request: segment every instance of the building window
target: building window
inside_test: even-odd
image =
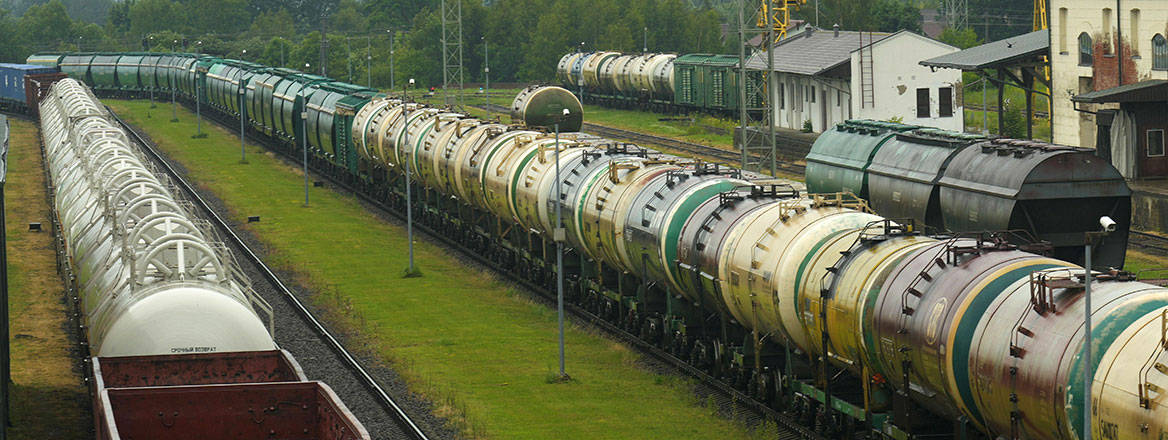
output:
[[[1158,70],[1168,70],[1168,41],[1163,34],[1156,34],[1152,40],[1153,64],[1153,69]]]
[[[1091,66],[1093,63],[1093,42],[1091,37],[1085,32],[1080,34],[1078,39],[1079,43],[1079,66]]]
[[[785,84],[780,82],[779,84],[778,93],[779,109],[785,109]]]
[[[1130,12],[1130,18],[1129,23],[1130,29],[1129,44],[1131,56],[1135,57],[1139,57],[1139,33],[1140,9],[1132,9]]]
[[[837,107],[842,107],[842,92],[841,90],[837,90]]]
[[[930,89],[926,88],[917,88],[917,118],[930,118],[930,110],[929,106],[930,100]]]
[[[1059,28],[1059,48],[1060,54],[1067,54],[1067,33],[1068,27],[1067,18],[1068,12],[1067,8],[1060,8],[1059,13],[1059,20],[1058,24]]]
[[[939,117],[953,117],[953,89],[950,87],[939,88]]]
[[[815,103],[816,101],[816,89],[814,86],[810,86],[809,91],[809,102],[811,103]]]
[[[1165,156],[1165,146],[1164,129],[1153,129],[1151,130],[1147,130],[1147,157],[1160,157]]]
[[[1109,8],[1103,8],[1101,22],[1102,20],[1103,40],[1103,46],[1104,54],[1112,54],[1111,43],[1112,37],[1111,31],[1113,22],[1112,15],[1112,10]]]

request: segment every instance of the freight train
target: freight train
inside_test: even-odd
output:
[[[595,52],[575,52],[564,55],[557,64],[557,79],[562,86],[579,94],[583,101],[618,108],[635,108],[674,113],[702,112],[737,117],[742,93],[740,85],[741,79],[737,69],[738,57],[734,55],[702,54],[679,55],[660,53],[626,54],[609,51]],[[761,107],[761,97],[751,96],[753,107]],[[748,75],[748,81],[759,81],[759,77],[753,72]]]
[[[870,203],[877,213],[896,218],[909,218],[940,231],[1015,230],[1052,244],[1054,256],[1083,265],[1085,232],[1097,229],[1096,219],[1106,215],[1116,221],[1116,231],[1095,246],[1095,261],[1103,266],[1123,267],[1131,218],[1131,191],[1122,175],[1107,161],[1094,155],[1094,150],[1051,144],[1039,141],[990,137],[898,123],[854,120],[841,123],[819,136],[806,157],[805,177],[809,193],[851,192]]]
[[[407,173],[416,173],[411,188],[416,221],[529,282],[554,287],[556,241],[569,245],[564,272],[568,299],[831,436],[925,437],[1063,439],[1083,438],[1084,406],[1091,401],[1091,430],[1096,438],[1165,438],[1168,434],[1168,330],[1168,289],[1137,282],[1131,274],[1115,270],[1094,271],[1090,278],[1075,264],[1033,252],[1046,249],[1041,242],[1022,246],[1002,232],[929,237],[913,221],[883,218],[872,213],[865,202],[847,193],[806,195],[773,181],[746,180],[739,171],[582,135],[553,136],[541,130],[504,125],[302,73],[195,55],[133,56],[75,54],[58,57],[63,69],[110,94],[142,96],[149,91],[173,92],[217,109],[223,119],[250,120],[250,132],[275,150],[291,154],[310,151],[311,166],[404,210]],[[1091,345],[1085,344],[1085,286],[1091,277]],[[234,107],[232,91],[245,90],[244,105]]]
[[[257,438],[369,439],[368,434],[326,384],[307,381],[292,357],[277,348],[272,338],[271,307],[250,288],[245,277],[204,221],[193,215],[166,180],[153,170],[124,131],[86,86],[70,78],[56,82],[39,104],[41,130],[63,265],[79,305],[92,368],[95,426],[98,438],[172,438],[176,439]]]

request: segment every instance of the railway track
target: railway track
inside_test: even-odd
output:
[[[585,122],[581,130],[585,132],[616,140],[630,141],[646,147],[657,148],[690,156],[708,159],[737,167],[741,165],[742,157],[740,153],[720,148],[633,131]],[[776,160],[776,166],[777,170],[796,175],[802,176],[805,170],[804,166],[784,161]],[[510,108],[492,103],[491,105],[477,105],[473,107],[489,111],[506,113],[510,112]],[[752,154],[754,160],[763,161],[762,155]]]
[[[1168,237],[1166,237],[1141,231],[1131,230],[1129,237],[1129,246],[1134,246],[1148,251],[1159,256],[1168,256]]]
[[[429,440],[429,436],[406,410],[406,406],[417,407],[421,402],[402,403],[390,394],[401,395],[408,392],[399,384],[392,394],[381,382],[389,371],[372,371],[364,366],[358,356],[350,352],[283,281],[274,273],[252,249],[248,240],[236,233],[233,227],[219,215],[217,210],[194,188],[172,164],[157,151],[153,143],[140,134],[137,129],[113,115],[162,173],[166,175],[198,210],[202,211],[241,264],[242,268],[253,281],[253,288],[272,305],[276,321],[274,338],[280,347],[291,352],[311,379],[324,381],[337,393],[375,439]],[[265,286],[253,280],[265,280]],[[432,428],[433,420],[425,424]]]
[[[712,398],[716,406],[729,414],[730,418],[743,421],[754,426],[761,426],[761,422],[773,423],[778,430],[777,438],[782,440],[795,439],[824,440],[812,428],[800,423],[790,416],[775,410],[739,390],[659,348],[647,342],[581,307],[568,303],[564,310],[577,320],[592,325],[664,366],[668,371],[692,377],[700,383],[697,392],[703,399]],[[490,259],[449,236],[438,232],[419,222],[414,222],[414,229],[426,235],[429,239],[448,247],[474,262],[493,271],[534,294],[536,299],[550,306],[556,306],[556,293],[514,273],[498,261]],[[318,168],[310,162],[310,169],[316,178],[327,180],[333,187],[353,195],[373,209],[404,222],[407,216],[405,212],[395,209],[384,200],[374,195],[360,190]],[[302,165],[302,157],[297,154],[291,154],[265,137],[259,137],[249,130],[248,135],[249,140],[266,148],[291,163]],[[235,119],[225,117],[212,110],[204,113],[211,120],[229,130],[238,129]],[[190,110],[191,104],[183,102]]]

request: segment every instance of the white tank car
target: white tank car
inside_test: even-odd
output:
[[[97,356],[153,355],[204,352],[270,350],[276,348],[271,336],[271,308],[250,289],[225,248],[216,242],[205,222],[193,216],[168,186],[140,158],[140,152],[87,87],[70,78],[56,83],[39,106],[47,164],[54,191],[54,203],[69,262],[75,276],[91,353]],[[257,311],[265,313],[266,322]]]

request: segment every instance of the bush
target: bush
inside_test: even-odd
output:
[[[811,120],[809,119],[808,119],[804,121],[803,125],[802,132],[807,133],[809,133],[813,131],[813,125]]]
[[[1021,106],[1013,103],[1008,99],[1004,104],[1003,126],[1001,132],[1003,136],[1020,139],[1026,139],[1026,119]]]

